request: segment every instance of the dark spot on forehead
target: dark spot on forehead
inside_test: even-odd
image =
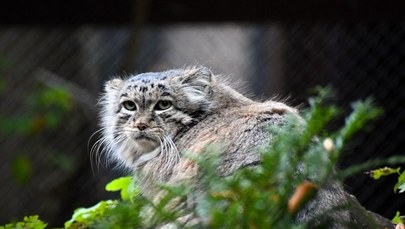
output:
[[[158,84],[157,87],[162,90],[166,90],[166,86],[162,84]]]
[[[144,92],[148,91],[148,87],[144,86],[140,86],[139,91],[144,93]]]
[[[126,89],[128,91],[135,90],[137,87],[137,85],[133,85],[131,84],[127,86]]]
[[[128,80],[128,83],[133,86],[132,90],[135,90],[141,93],[152,92],[156,90],[164,92],[170,89],[169,88],[164,81],[171,77],[174,73],[175,72],[167,71],[168,72],[149,73],[145,73],[133,76]]]

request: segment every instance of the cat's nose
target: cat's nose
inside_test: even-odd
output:
[[[148,124],[142,123],[138,123],[134,126],[137,128],[141,131],[142,131],[148,128],[149,127]]]

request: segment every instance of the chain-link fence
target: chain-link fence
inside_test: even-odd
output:
[[[130,27],[96,27],[86,26],[75,28],[6,27],[0,29],[0,182],[0,225],[25,215],[35,214],[57,226],[69,217],[74,209],[80,206],[90,206],[102,198],[108,198],[103,186],[115,173],[102,168],[91,168],[88,149],[98,136],[90,137],[97,129],[96,101],[103,81],[114,75],[135,72],[154,71],[194,64],[206,65],[216,72],[241,81],[244,88],[256,97],[265,98],[277,95],[282,98],[288,97],[292,105],[304,104],[309,89],[317,85],[331,85],[337,91],[337,102],[347,109],[351,101],[372,96],[385,110],[384,116],[375,123],[370,131],[357,137],[341,163],[343,167],[373,158],[405,153],[404,139],[405,103],[405,23],[355,24],[332,23],[326,24],[292,24],[274,23],[258,25],[219,24],[149,26],[137,35]],[[347,181],[349,191],[354,193],[366,207],[391,218],[405,203],[405,196],[392,194],[394,180],[388,178],[383,181],[374,181],[361,174]]]

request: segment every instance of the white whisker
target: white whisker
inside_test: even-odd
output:
[[[117,130],[117,126],[104,126],[91,135],[88,146],[89,147],[91,139],[97,135],[101,133],[101,137],[94,143],[90,149],[90,164],[94,173],[95,164],[98,170],[100,165],[109,166],[114,162],[119,162],[119,167],[124,167],[122,163],[118,160],[116,160],[116,156],[115,151],[118,144],[122,144],[129,139],[125,138],[124,131]],[[114,133],[105,134],[109,130],[115,130]],[[112,136],[116,136],[115,138]]]

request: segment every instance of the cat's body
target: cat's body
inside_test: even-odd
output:
[[[197,177],[198,169],[195,162],[183,156],[186,152],[190,154],[198,154],[203,153],[206,146],[212,144],[221,144],[221,162],[217,169],[220,175],[227,176],[242,167],[257,165],[261,160],[258,147],[271,143],[271,136],[265,128],[269,125],[283,126],[285,114],[298,115],[296,110],[282,103],[273,101],[257,102],[250,100],[222,82],[207,69],[202,67],[194,67],[157,73],[147,73],[131,77],[125,80],[115,79],[108,82],[105,88],[105,93],[101,101],[102,109],[103,142],[107,149],[108,154],[114,159],[134,171],[140,180],[141,190],[144,195],[152,199],[156,198],[158,190],[154,184],[158,182],[174,183],[184,181],[189,183],[198,182]],[[345,193],[339,184],[332,184],[329,190],[321,190],[313,203],[299,215],[299,220],[308,220],[343,201],[349,201],[350,197]],[[349,212],[341,211],[334,216],[344,221],[351,221]],[[337,223],[332,228],[337,228],[342,225]]]

